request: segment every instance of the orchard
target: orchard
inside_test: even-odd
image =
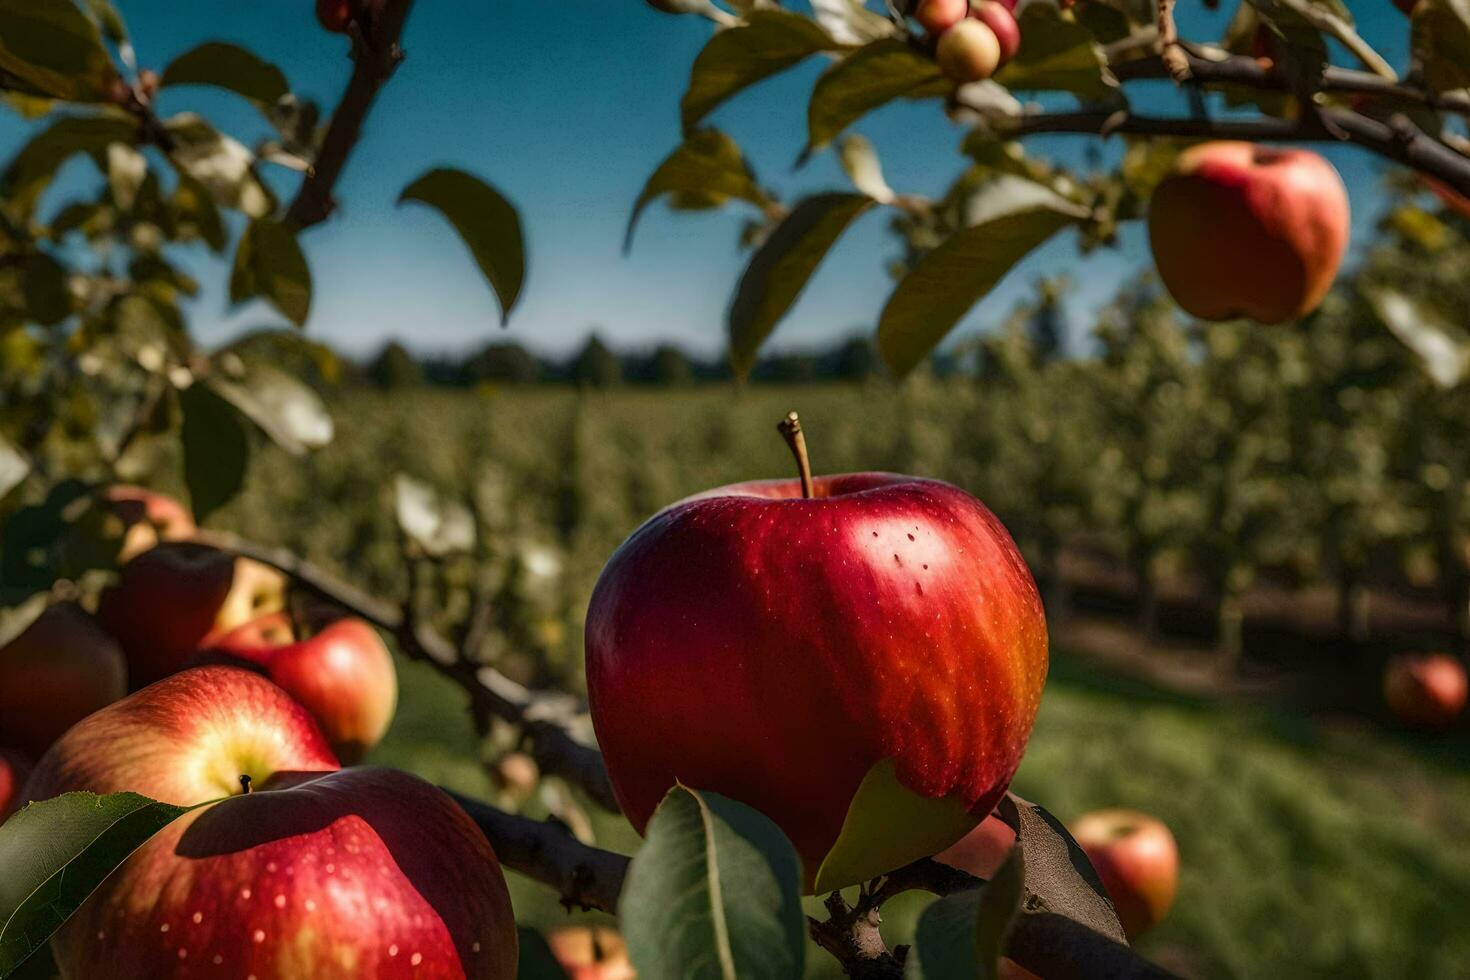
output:
[[[627,0],[589,14],[540,0],[534,38],[488,37],[433,0],[277,0],[268,13],[280,49],[238,43],[245,14],[209,11],[210,38],[159,61],[124,0],[0,0],[0,96],[9,129],[0,179],[0,977],[127,978],[1095,978],[1457,975],[1470,953],[1470,682],[1470,401],[1470,287],[1470,10],[1459,0],[1418,0],[1368,14],[1335,0]],[[541,270],[579,258],[540,257],[536,202],[557,169],[520,174],[470,150],[474,97],[415,97],[406,64],[462,81],[514,45],[567,61],[560,32],[616,33],[614,23],[669,41],[583,64],[561,87],[611,85],[679,57],[684,90],[622,112],[667,114],[668,146],[649,149],[605,120],[545,118],[500,92],[531,132],[580,139],[582,209],[632,153],[641,161],[621,244],[631,263],[656,243],[650,207],[736,214],[741,258],[714,363],[667,345],[623,355],[593,333],[570,359],[526,350]],[[321,337],[323,301],[372,275],[330,256],[333,229],[356,228],[389,159],[412,170],[374,220],[398,233],[421,221],[447,240],[505,332],[460,365],[395,339],[366,367]],[[821,357],[789,345],[825,280],[860,297],[887,272],[873,325]],[[459,114],[464,146],[382,126],[413,98],[413,120]],[[866,218],[889,248],[874,276],[836,268]],[[739,124],[784,114],[798,80],[801,135],[773,150],[770,126],[741,148]],[[446,271],[395,247],[391,291]],[[202,326],[205,296],[273,326]],[[331,64],[336,98],[320,101],[290,79]],[[796,168],[767,183],[751,160],[774,153]],[[958,154],[931,155],[915,120],[934,125]],[[660,302],[674,307],[688,284],[660,268]],[[592,277],[567,300],[600,317]]]

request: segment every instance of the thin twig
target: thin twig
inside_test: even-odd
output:
[[[386,0],[366,25],[366,31],[354,37],[353,57],[354,69],[346,89],[332,116],[315,161],[287,213],[287,221],[299,231],[325,221],[335,209],[334,190],[351,153],[360,138],[364,122],[380,90],[389,80],[404,57],[400,44],[403,27],[414,0]]]
[[[1180,44],[1178,33],[1173,14],[1174,0],[1157,0],[1158,40],[1162,62],[1175,82],[1181,84],[1190,79],[1190,65],[1188,56]]]

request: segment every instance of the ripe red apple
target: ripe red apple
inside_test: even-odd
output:
[[[941,71],[950,79],[962,85],[990,78],[1001,64],[1001,49],[999,39],[987,25],[976,19],[964,19],[948,29],[940,36],[936,50],[936,57]]]
[[[316,0],[316,15],[320,24],[325,30],[335,33],[346,33],[358,12],[358,4],[352,0]]]
[[[39,763],[26,789],[30,799],[45,799],[69,791],[134,792],[179,805],[227,798],[181,817],[134,854],[84,904],[52,942],[59,966],[67,977],[151,978],[208,976],[221,969],[241,978],[464,977],[508,980],[516,974],[516,934],[508,892],[495,855],[476,826],[442,791],[405,772],[372,768],[342,770],[305,709],[263,677],[237,668],[214,666],[183,671],[97,713],[71,730]],[[254,792],[242,793],[241,775],[249,776]]]
[[[103,593],[98,617],[122,647],[127,657],[130,682],[135,690],[181,669],[195,652],[223,634],[259,616],[283,609],[287,581],[278,571],[253,560],[236,557],[206,546],[188,543],[164,543],[140,555],[122,568],[118,584]]]
[[[32,624],[0,651],[0,744],[14,746],[38,758],[73,724],[126,695],[127,681],[122,651],[86,612],[71,602],[49,606]]]
[[[339,759],[349,764],[359,761],[385,734],[393,718],[397,700],[397,679],[392,657],[375,629],[359,619],[339,619],[307,638],[297,641],[289,617],[282,612],[260,617],[224,635],[197,659],[208,662],[226,662],[256,670],[275,682],[309,710]]]
[[[934,855],[934,860],[938,862],[987,880],[993,877],[1008,857],[1015,843],[1016,833],[1000,817],[993,814],[984,820],[962,839],[947,849]]]
[[[1246,316],[1270,325],[1307,314],[1318,306],[1332,284],[1347,247],[1349,235],[1349,200],[1337,171],[1322,156],[1305,150],[1269,148],[1246,142],[1224,141],[1195,145],[1180,154],[1171,172],[1155,190],[1148,214],[1152,254],[1165,287],[1183,309],[1202,320],[1225,320]]]
[[[980,0],[972,4],[971,15],[991,29],[999,42],[1000,55],[998,67],[1002,67],[1014,58],[1020,49],[1021,35],[1019,25],[1011,9],[999,0]]]
[[[1170,908],[1176,894],[1179,859],[1177,845],[1172,834],[1163,822],[1145,813],[1126,809],[1109,809],[1087,813],[1068,827],[1074,838],[1087,854],[1113,903],[1126,935],[1132,939],[1156,925]]]
[[[11,750],[0,749],[0,823],[4,822],[12,813],[20,807],[22,800],[22,789],[30,772],[30,765],[25,756],[18,752]]]
[[[1463,710],[1467,699],[1467,676],[1464,666],[1456,659],[1445,654],[1402,654],[1391,659],[1385,667],[1383,682],[1384,697],[1391,711],[1405,723],[1432,728],[1449,726]]]
[[[951,484],[891,474],[863,473],[817,479],[812,499],[803,499],[797,480],[760,481],[715,489],[673,505],[643,524],[613,555],[596,585],[586,621],[587,678],[592,718],[619,802],[640,832],[674,782],[727,795],[756,808],[783,828],[805,861],[807,889],[824,891],[856,883],[944,849],[968,833],[995,806],[1018,766],[1033,723],[1047,671],[1047,632],[1036,584],[1009,535],[984,504]]]
[[[913,16],[931,37],[938,38],[969,14],[970,0],[922,0],[915,9]]]
[[[605,926],[576,925],[558,929],[546,938],[554,957],[571,980],[635,980],[637,974],[629,958],[624,940],[618,932]]]

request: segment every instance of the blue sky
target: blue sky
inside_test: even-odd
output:
[[[406,63],[384,92],[339,188],[340,216],[303,236],[317,287],[308,333],[351,352],[370,351],[392,336],[420,350],[462,349],[507,336],[549,353],[571,350],[594,328],[623,347],[672,340],[704,353],[722,350],[725,309],[745,260],[735,244],[744,215],[738,207],[705,214],[671,213],[658,204],[645,213],[630,257],[620,251],[628,211],[647,176],[679,139],[677,108],[692,60],[711,32],[702,18],[662,16],[638,0],[419,0],[406,30]],[[310,0],[203,1],[119,0],[143,65],[158,68],[203,40],[220,39],[244,44],[281,66],[297,92],[333,105],[350,72],[346,41],[317,29]],[[520,209],[529,241],[530,267],[522,303],[503,332],[494,298],[448,226],[426,208],[394,208],[397,191],[423,171],[440,164],[467,168],[499,187]],[[796,172],[791,165],[804,142],[806,98],[824,63],[816,60],[740,95],[710,120],[740,141],[762,181],[788,196],[847,185],[830,151]],[[877,211],[849,231],[776,334],[776,346],[799,346],[871,327],[892,285],[883,266],[896,249]],[[1080,257],[1070,235],[1029,257],[965,320],[956,335],[994,327],[1040,275],[1065,272],[1075,284],[1074,309],[1079,321],[1148,258],[1141,228],[1128,229],[1122,249]],[[903,192],[938,193],[963,166],[956,149],[964,134],[931,102],[885,108],[856,127],[877,145],[890,183]],[[217,259],[195,259],[190,265],[207,287],[190,309],[199,337],[210,343],[277,319],[259,303],[231,311],[223,292],[228,269]],[[165,90],[159,111],[199,110],[249,145],[266,132],[251,108],[231,96],[194,87]],[[1348,182],[1355,210],[1355,241],[1365,241],[1377,206],[1380,167],[1365,153],[1336,147],[1328,153]],[[1361,32],[1396,64],[1406,58],[1407,22],[1386,0],[1353,3]],[[1051,137],[1029,141],[1028,148],[1080,166],[1091,138]],[[1185,36],[1217,37],[1233,4],[1217,15],[1185,3]],[[45,203],[54,208],[93,175],[86,162],[76,162]],[[0,147],[8,156],[23,143],[26,124],[0,114]],[[1159,83],[1140,101],[1150,112],[1184,108],[1167,84]]]

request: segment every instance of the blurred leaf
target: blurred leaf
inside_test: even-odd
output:
[[[239,242],[230,281],[230,299],[234,304],[257,297],[265,298],[293,323],[303,327],[309,315],[312,295],[312,282],[309,266],[293,231],[284,222],[271,218],[258,218],[247,227]]]
[[[107,99],[118,76],[94,23],[69,0],[0,0],[0,67],[49,96],[76,102],[98,102]]]
[[[854,134],[842,139],[839,149],[839,159],[844,171],[856,189],[882,204],[891,204],[896,196],[884,177],[876,151],[870,141],[859,135]]]
[[[1106,57],[1090,32],[1065,11],[1046,3],[1029,3],[1022,9],[1019,19],[1022,36],[1025,40],[1015,58],[995,75],[994,81],[1010,90],[1058,90],[1071,92],[1086,100],[1100,100],[1113,93],[1118,85],[1107,68]]]
[[[111,0],[86,0],[87,9],[92,13],[104,37],[121,48],[127,48],[129,41],[128,34],[124,21]]]
[[[405,474],[395,476],[396,514],[400,528],[408,538],[418,544],[429,556],[438,557],[453,553],[466,552],[473,548],[476,532],[474,518],[469,508],[460,502],[444,498],[429,486]]]
[[[147,162],[142,153],[127,143],[114,142],[106,147],[107,174],[114,201],[119,209],[125,211],[132,211],[147,172]]]
[[[263,106],[271,106],[290,93],[289,83],[279,68],[245,48],[225,42],[206,42],[175,58],[164,71],[161,82],[164,86],[193,84],[210,85],[228,90]]]
[[[12,212],[20,216],[29,215],[36,201],[62,164],[75,154],[83,152],[99,156],[105,153],[108,145],[117,142],[132,144],[138,137],[137,124],[129,118],[107,115],[63,116],[36,135],[11,161],[4,174],[3,187],[6,196],[10,198]]]
[[[684,132],[689,133],[716,107],[748,86],[791,67],[813,54],[841,48],[821,27],[805,16],[776,9],[762,9],[751,12],[745,24],[720,31],[709,41],[694,62],[689,85],[682,101],[681,116]]]
[[[333,420],[321,398],[309,387],[280,369],[257,361],[240,362],[238,376],[228,377],[217,374],[208,379],[210,386],[260,428],[273,442],[293,455],[301,455],[310,449],[319,448],[330,443],[334,433]],[[241,360],[228,354],[221,359]]]
[[[28,629],[50,605],[51,598],[48,592],[40,591],[25,598],[0,608],[0,649],[4,648]]]
[[[7,495],[24,481],[31,471],[30,463],[22,453],[0,436],[0,499]]]
[[[178,393],[183,416],[181,435],[185,479],[195,519],[202,524],[210,514],[233,499],[243,485],[250,453],[248,435],[242,415],[234,406],[204,383],[197,382]]]
[[[53,548],[69,526],[65,514],[74,502],[90,493],[91,487],[83,481],[72,478],[63,480],[51,487],[42,503],[23,507],[5,521],[0,541],[0,596],[8,602],[51,587],[55,579],[50,567],[50,558]]]
[[[397,202],[416,201],[438,210],[457,231],[498,298],[502,311],[502,324],[506,323],[519,299],[525,276],[525,245],[519,217],[513,205],[495,189],[472,175],[458,170],[439,168],[424,174],[403,190]]]
[[[759,349],[805,287],[815,269],[845,229],[875,202],[865,194],[829,193],[806,198],[777,226],[752,258],[740,282],[729,313],[730,358],[737,375],[745,376],[754,365]]]
[[[182,172],[170,202],[170,208],[181,231],[181,239],[186,240],[189,234],[196,234],[216,253],[222,252],[227,244],[226,232],[220,212],[208,190],[198,181]]]
[[[519,953],[516,980],[568,980],[568,975],[555,958],[546,939],[540,932],[528,927],[522,926],[517,928]]]
[[[739,198],[763,208],[770,200],[757,184],[755,176],[734,140],[717,129],[701,129],[688,135],[683,143],[663,161],[650,177],[634,206],[625,237],[624,249],[630,249],[637,221],[648,204],[662,194],[675,195],[693,193],[712,195],[718,199]]]
[[[5,91],[0,93],[0,99],[25,120],[32,120],[40,118],[52,112],[58,104],[56,100],[40,95],[16,91]]]
[[[1021,846],[1015,846],[992,880],[979,888],[953,894],[932,903],[923,912],[916,928],[914,945],[905,964],[905,980],[941,980],[952,977],[975,977],[987,980],[999,979],[1004,940],[1020,909],[1024,893],[1024,861]]]
[[[60,323],[73,313],[73,300],[69,282],[69,271],[47,253],[37,252],[27,257],[21,282],[26,304],[26,313],[31,320],[44,326],[53,326]]]
[[[884,39],[867,45],[844,58],[825,71],[815,85],[808,108],[808,144],[804,156],[821,149],[846,128],[869,112],[900,97],[911,99],[946,96],[954,87],[940,72],[936,62],[915,50],[904,40]]]
[[[990,291],[1014,264],[1061,229],[1086,217],[1086,210],[1041,185],[1020,178],[1001,177],[995,194],[973,199],[970,208],[973,225],[953,235],[918,261],[900,282],[883,310],[877,333],[879,351],[894,377],[902,377],[920,363],[978,300]]]
[[[120,793],[101,796],[90,793],[71,793],[27,806],[0,827],[0,865],[6,872],[0,879],[0,976],[8,975],[36,953],[110,873],[160,830],[192,808],[161,803],[133,793]]]
[[[635,968],[644,980],[680,980],[687,977],[718,977],[724,980],[785,980],[802,975],[806,927],[799,900],[800,864],[793,847],[774,823],[752,809],[712,793],[677,786],[670,790],[650,820],[643,844],[631,862],[621,900],[621,924]]]
[[[1423,68],[1424,81],[1436,92],[1470,88],[1470,0],[1419,0],[1412,11],[1411,51]]]
[[[217,204],[240,211],[254,219],[273,212],[275,205],[274,196],[254,172],[254,158],[248,149],[237,141],[218,132],[202,118],[192,113],[182,113],[168,119],[163,125],[176,144],[169,159],[181,173],[185,174],[207,189]]]
[[[859,45],[894,35],[898,29],[890,19],[868,8],[862,0],[811,0],[811,5],[816,22],[837,42],[846,45]]]
[[[1419,358],[1421,366],[1437,387],[1447,390],[1457,387],[1464,378],[1470,362],[1470,347],[1463,338],[1463,334],[1455,330],[1438,311],[1403,294],[1387,288],[1365,288],[1363,294],[1379,318],[1392,334]]]

